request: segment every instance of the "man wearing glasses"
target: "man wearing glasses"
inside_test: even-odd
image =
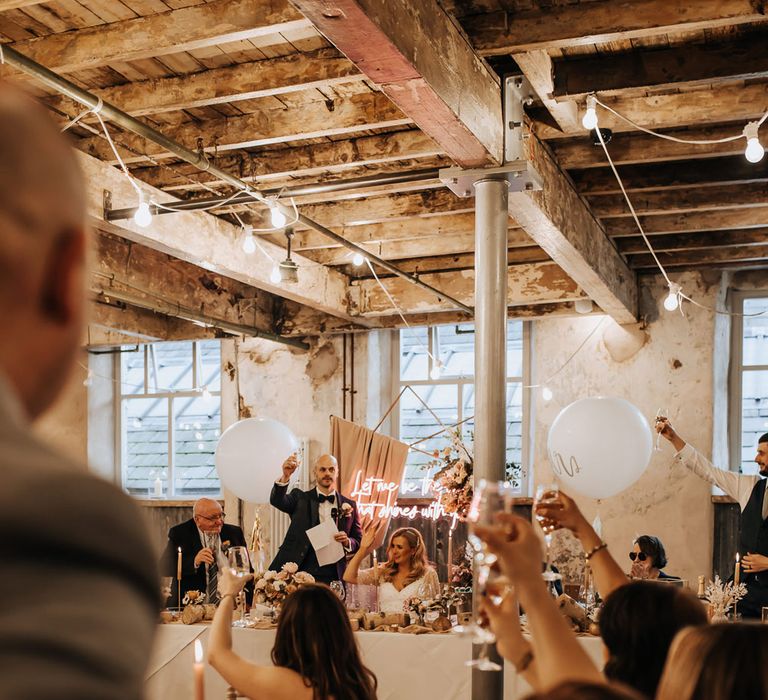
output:
[[[242,530],[238,526],[225,524],[225,514],[219,502],[208,498],[201,498],[194,505],[192,518],[169,529],[168,541],[161,560],[161,567],[163,575],[174,577],[168,605],[177,606],[179,590],[177,575],[179,554],[181,550],[181,594],[182,602],[187,591],[196,590],[204,594],[207,603],[217,603],[219,599],[217,587],[219,569],[226,564],[228,548],[234,546],[247,546]],[[250,602],[252,594],[252,587],[246,590],[247,601]]]

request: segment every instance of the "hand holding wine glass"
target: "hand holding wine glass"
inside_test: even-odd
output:
[[[559,488],[556,483],[538,485],[536,493],[534,507],[535,516],[545,536],[546,548],[546,567],[543,576],[546,581],[553,581],[561,579],[561,575],[554,572],[551,566],[551,543],[552,533],[559,527],[557,522],[554,518],[546,516],[546,512],[541,506],[546,506],[551,509],[561,506]]]
[[[238,590],[233,592],[240,597],[240,618],[232,624],[233,626],[240,627],[247,627],[251,626],[249,622],[245,620],[245,597],[242,591],[246,581],[251,578],[251,566],[247,548],[243,546],[229,547],[227,554],[229,567],[227,573],[230,573],[233,577],[242,581]]]
[[[654,451],[661,451],[660,444],[660,440],[663,430],[658,430],[657,426],[662,423],[666,422],[669,414],[666,408],[661,407],[657,409],[656,416],[654,422],[654,426],[657,430],[657,433],[655,442]]]

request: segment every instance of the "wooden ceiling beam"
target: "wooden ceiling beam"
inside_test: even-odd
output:
[[[719,230],[761,227],[768,226],[768,206],[756,208],[724,209],[709,211],[639,217],[644,230],[649,234],[681,233],[685,232]],[[638,228],[633,218],[607,219],[604,223],[608,235],[613,237],[638,235]]]
[[[765,20],[762,3],[751,0],[698,0],[694,3],[675,0],[625,0],[619,3],[614,0],[601,0],[594,2],[562,5],[552,8],[512,13],[495,12],[467,17],[461,21],[475,48],[483,55],[504,55],[542,49],[566,48],[578,45],[623,41],[668,34],[732,26]]]
[[[358,70],[345,58],[332,49],[322,49],[306,54],[299,53],[214,69],[186,75],[149,79],[92,91],[97,96],[134,116],[139,116],[268,97],[315,88],[328,87],[363,79]],[[82,107],[76,106],[66,98],[57,97],[46,102],[50,107],[68,113],[81,111]]]
[[[206,4],[201,4],[151,15],[60,33],[16,43],[12,46],[22,54],[58,73],[67,73],[117,62],[131,61],[187,51],[311,27],[309,21],[286,0],[215,0]]]
[[[732,247],[658,253],[659,260],[665,268],[674,268],[691,265],[705,265],[732,266],[742,262],[754,262],[768,266],[768,245],[753,245],[755,246]],[[657,267],[650,254],[629,255],[629,265],[634,269]]]
[[[410,120],[399,112],[384,95],[376,93],[354,95],[346,99],[334,101],[331,108],[323,101],[308,102],[300,111],[275,108],[244,116],[190,123],[166,131],[165,135],[193,150],[197,148],[198,139],[202,138],[206,152],[227,151],[326,136],[336,136],[376,128],[388,128],[410,124]],[[154,159],[168,159],[176,156],[158,145],[134,134],[127,133],[120,135],[121,153],[126,163],[145,162],[144,154]],[[78,147],[85,152],[111,163],[115,158],[107,141],[99,136],[80,140]]]
[[[398,161],[414,159],[431,159],[440,156],[441,150],[431,139],[417,130],[408,130],[373,136],[362,136],[333,142],[279,149],[250,154],[224,154],[216,160],[218,166],[248,182],[266,182],[270,180],[292,177],[309,177],[333,173],[346,177],[346,173],[355,168],[387,164],[396,169]],[[133,174],[139,179],[155,187],[173,192],[202,189],[202,185],[188,182],[189,176],[211,187],[223,186],[222,181],[186,163],[174,164],[172,170],[167,167],[146,167],[133,169]],[[431,167],[428,162],[422,167]]]
[[[425,133],[439,143],[445,153],[461,166],[474,167],[500,163],[503,158],[502,106],[499,79],[475,53],[464,35],[436,0],[336,0],[330,12],[326,0],[292,0],[295,4],[330,41],[338,48],[406,114]]]
[[[654,250],[666,252],[684,250],[711,249],[725,247],[743,247],[749,245],[768,245],[768,228],[747,229],[710,231],[694,233],[656,235],[651,239]],[[639,236],[617,238],[616,242],[619,250],[622,254],[634,254],[647,253],[648,249],[644,240]]]
[[[768,206],[768,182],[744,183],[740,182],[736,184],[721,185],[717,187],[693,187],[671,190],[660,190],[648,192],[635,192],[631,198],[632,204],[637,214],[650,215],[703,211],[725,208],[730,209],[760,207]],[[597,196],[588,198],[593,212],[601,219],[632,216],[623,194]]]
[[[530,192],[509,192],[509,212],[514,219],[539,246],[607,313],[619,323],[630,323],[636,321],[638,294],[635,276],[628,268],[606,236],[604,230],[574,188],[569,179],[558,166],[548,149],[535,135],[531,135],[529,147],[531,163],[542,178],[543,190]]]
[[[22,9],[26,7],[29,7],[47,2],[49,0],[0,0],[0,12],[16,9]]]
[[[508,305],[512,306],[575,300],[585,296],[583,290],[555,263],[548,262],[510,267],[508,278]],[[381,279],[381,283],[402,309],[410,313],[429,313],[446,310],[449,306],[444,300],[398,278]],[[365,280],[353,283],[351,288],[361,316],[385,316],[397,313],[379,284],[374,280]],[[470,306],[474,304],[474,270],[465,270],[457,272],[424,274],[421,279],[441,289],[451,290],[451,296]]]
[[[622,182],[628,192],[639,192],[653,190],[689,188],[695,186],[722,186],[731,184],[764,182],[768,180],[768,158],[756,164],[747,162],[743,155],[675,162],[661,166],[657,164],[640,164],[622,167],[619,171]],[[614,175],[609,167],[572,171],[570,174],[579,191],[583,195],[617,194],[621,191]]]
[[[713,90],[693,90],[671,94],[644,96],[623,95],[601,98],[603,102],[626,117],[646,128],[658,130],[727,122],[739,122],[733,126],[738,134],[745,122],[758,119],[765,113],[768,102],[768,82],[757,82],[744,85],[725,85],[718,87],[713,97]],[[598,106],[597,111],[600,127],[610,129],[616,133],[634,131],[635,127]],[[544,119],[537,117],[535,109],[531,113],[536,122],[536,130],[540,137],[547,139],[561,138],[568,135],[547,123],[547,114]]]

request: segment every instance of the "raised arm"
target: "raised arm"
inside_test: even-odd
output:
[[[344,581],[351,583],[368,583],[372,582],[367,574],[373,573],[373,570],[360,572],[360,567],[364,558],[373,550],[379,526],[371,523],[366,528],[361,537],[360,544],[352,559],[348,563],[344,575]],[[364,574],[366,580],[362,580]]]
[[[270,496],[270,504],[277,509],[290,515],[294,513],[298,499],[298,489],[293,489],[290,494],[287,491],[291,477],[298,467],[298,456],[294,453],[283,463],[281,476],[275,483],[272,488]]]
[[[611,592],[628,582],[628,578],[595,531],[581,512],[574,500],[561,491],[557,503],[552,504],[540,504],[536,506],[538,515],[542,515],[555,524],[559,528],[570,529],[579,540],[593,572],[596,586],[601,598],[605,599]]]

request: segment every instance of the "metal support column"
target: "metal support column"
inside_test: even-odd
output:
[[[506,375],[507,275],[508,183],[506,179],[481,179],[474,183],[476,200],[475,247],[475,399],[474,472],[476,483],[481,479],[499,481],[504,479],[506,456]],[[472,700],[501,700],[503,693],[503,673],[472,670]],[[503,665],[494,645],[489,651],[489,657]],[[479,648],[474,647],[473,656],[477,655]]]

